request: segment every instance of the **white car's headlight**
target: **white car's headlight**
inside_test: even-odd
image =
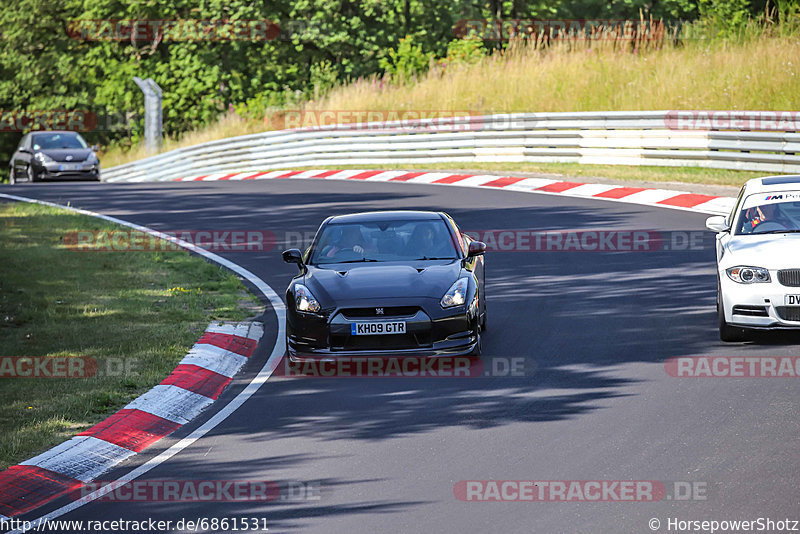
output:
[[[37,152],[34,156],[36,160],[43,164],[52,163],[56,162],[52,159],[52,158],[45,154],[41,152]]]
[[[728,268],[726,272],[729,278],[735,282],[743,284],[764,283],[768,283],[772,281],[768,270],[760,267],[742,266],[738,266],[736,267]]]
[[[294,286],[295,306],[297,311],[313,313],[319,312],[321,308],[319,303],[307,287],[301,284],[297,284]]]
[[[449,289],[441,299],[440,304],[442,308],[448,308],[463,305],[466,300],[466,296],[468,285],[468,278],[464,277],[455,282]]]

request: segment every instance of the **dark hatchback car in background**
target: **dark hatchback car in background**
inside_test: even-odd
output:
[[[297,248],[283,252],[284,261],[297,264],[300,270],[287,289],[287,350],[290,361],[327,360],[339,357],[401,355],[421,357],[481,355],[481,335],[486,327],[486,316],[484,254],[487,246],[463,234],[449,215],[438,212],[410,211],[387,211],[362,213],[331,217],[322,222],[311,246],[303,255]]]
[[[36,131],[24,136],[11,160],[9,180],[11,184],[19,182],[36,182],[44,180],[64,180],[69,179],[100,180],[100,164],[95,152],[96,147],[90,147],[78,132],[66,131]]]

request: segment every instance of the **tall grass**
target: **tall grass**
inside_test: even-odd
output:
[[[325,96],[303,103],[300,107],[307,110],[402,111],[469,111],[473,113],[694,109],[800,110],[800,17],[794,16],[776,22],[769,17],[751,21],[734,28],[724,28],[724,22],[711,19],[680,28],[680,33],[655,21],[648,21],[648,32],[632,39],[620,37],[576,40],[552,40],[543,35],[532,39],[516,39],[505,48],[475,63],[455,64],[434,63],[426,74],[407,80],[394,80],[377,76],[334,87]],[[164,150],[220,138],[282,127],[281,109],[260,121],[228,114],[206,128],[165,142]],[[131,151],[112,150],[102,159],[105,167],[145,156],[142,148]]]
[[[310,109],[362,110],[468,110],[477,112],[641,110],[676,109],[713,109],[800,110],[800,37],[782,36],[736,43],[695,41],[680,46],[627,50],[621,43],[608,42],[589,48],[567,43],[547,48],[530,45],[516,46],[501,54],[495,54],[476,64],[431,71],[413,83],[393,84],[374,79],[336,88],[324,99],[309,105]]]

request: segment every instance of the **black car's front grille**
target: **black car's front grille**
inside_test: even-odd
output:
[[[778,315],[782,320],[791,321],[800,321],[800,307],[791,307],[781,306],[775,308]]]
[[[394,306],[390,307],[375,307],[355,308],[343,309],[341,312],[343,316],[349,320],[363,318],[374,318],[407,317],[412,316],[418,312],[420,308],[416,306]]]
[[[781,284],[785,286],[792,287],[800,287],[800,269],[789,269],[785,270],[778,270],[778,279]]]
[[[332,335],[331,340],[332,350],[338,350],[354,351],[361,350],[389,350],[412,349],[431,346],[430,336],[423,334],[412,334],[387,335],[376,335],[372,336],[368,335],[357,336],[343,335]]]
[[[739,315],[757,317],[768,317],[769,315],[766,306],[752,306],[738,305],[733,307],[733,315]]]

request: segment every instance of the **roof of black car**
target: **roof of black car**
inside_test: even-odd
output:
[[[331,218],[330,224],[361,222],[383,221],[392,220],[390,221],[411,220],[430,220],[441,219],[440,213],[429,211],[411,211],[400,210],[396,211],[378,211],[357,213],[337,216]]]

